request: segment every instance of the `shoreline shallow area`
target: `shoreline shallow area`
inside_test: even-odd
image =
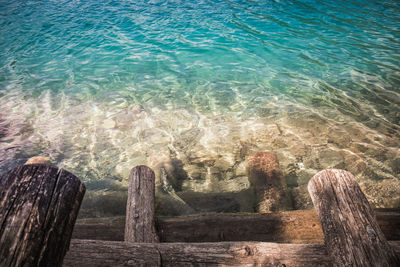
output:
[[[373,208],[398,208],[400,204],[400,191],[399,174],[400,170],[399,133],[398,127],[377,117],[363,122],[356,122],[352,118],[329,106],[312,109],[286,102],[269,103],[264,108],[233,110],[225,110],[218,112],[201,112],[184,108],[163,110],[149,105],[127,104],[111,108],[103,103],[75,103],[69,99],[51,98],[49,94],[43,94],[40,98],[32,100],[2,101],[1,124],[2,140],[0,144],[2,172],[24,162],[31,156],[42,155],[50,158],[51,162],[74,173],[84,181],[88,190],[80,213],[80,217],[112,216],[124,214],[129,172],[132,167],[143,164],[153,168],[159,181],[163,182],[163,194],[158,193],[159,203],[157,213],[167,215],[178,215],[202,212],[223,212],[252,211],[246,167],[248,156],[260,151],[269,151],[277,154],[282,173],[292,197],[293,209],[308,209],[313,207],[306,188],[309,179],[320,170],[328,168],[343,168],[354,174]]]

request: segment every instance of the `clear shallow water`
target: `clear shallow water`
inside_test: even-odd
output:
[[[138,164],[152,165],[161,180],[168,184],[163,191],[180,207],[160,209],[165,213],[180,214],[205,210],[226,211],[249,210],[239,194],[248,188],[246,158],[256,151],[273,151],[277,153],[284,177],[291,191],[294,208],[306,208],[311,206],[305,187],[309,179],[319,170],[330,167],[346,168],[355,175],[371,203],[377,207],[400,207],[400,3],[396,1],[84,1],[0,1],[0,172],[5,171],[36,155],[48,156],[53,163],[69,170],[83,179],[89,190],[81,213],[90,216],[123,213],[129,169]],[[202,199],[216,200],[214,204],[202,203]]]

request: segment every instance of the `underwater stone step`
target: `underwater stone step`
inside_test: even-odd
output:
[[[258,152],[248,158],[248,178],[256,196],[255,211],[262,213],[266,213],[275,211],[291,209],[290,200],[285,183],[281,172],[276,154],[271,152]]]

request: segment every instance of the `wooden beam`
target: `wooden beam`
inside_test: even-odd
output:
[[[64,263],[64,267],[73,266],[77,267],[104,266],[298,266],[332,266],[333,263],[323,244],[288,244],[253,242],[230,242],[208,243],[135,243],[112,241],[86,240],[80,240],[72,239],[70,249],[66,256]],[[389,242],[399,255],[400,253],[400,242]]]
[[[232,241],[254,241],[273,242],[296,243],[322,243],[324,239],[320,222],[315,210],[298,210],[293,211],[265,214],[258,214],[254,213],[248,214],[239,213],[235,214],[208,214],[180,217],[167,218],[163,217],[157,218],[156,226],[161,242],[209,242]],[[84,239],[92,239],[120,241],[124,240],[124,231],[125,217],[111,217],[109,218],[96,218],[78,219],[73,232],[73,238]],[[375,211],[379,225],[388,240],[400,240],[400,209],[380,209]]]
[[[322,230],[318,221],[318,217],[314,214],[307,211],[299,211],[295,212],[287,212],[264,214],[211,214],[194,216],[171,218],[158,218],[157,227],[161,242],[210,242],[233,241],[254,241],[296,243],[317,243],[323,240]]]
[[[343,170],[333,169],[329,169],[317,173],[310,181],[308,185],[308,189],[317,212],[320,218],[322,227],[324,234],[326,247],[336,266],[400,266],[400,260],[395,253],[387,241],[376,220],[374,213],[352,174]]]
[[[77,177],[67,171],[43,164],[20,166],[3,175],[0,180],[0,266],[60,266],[68,248],[73,228],[80,205],[85,192],[85,187]]]
[[[124,266],[161,266],[161,256],[155,244],[157,243],[144,243],[122,242],[110,241],[88,240],[73,240],[72,238],[70,248],[65,258],[63,266],[84,267],[111,266],[109,267]]]
[[[131,171],[126,209],[126,216],[124,240],[128,242],[145,242],[149,243],[154,242],[158,242],[158,237],[155,230],[154,219],[155,175],[152,169],[146,166],[142,165],[134,167]]]

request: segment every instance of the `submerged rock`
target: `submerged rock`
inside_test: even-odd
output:
[[[29,159],[25,162],[25,165],[34,164],[48,164],[50,163],[50,159],[46,157],[40,156],[35,156],[37,157],[33,157]]]
[[[248,177],[251,185],[255,193],[256,199],[256,211],[262,213],[266,213],[281,210],[286,210],[290,208],[290,201],[287,192],[286,184],[283,180],[282,174],[279,168],[278,160],[276,154],[269,152],[259,152],[249,157],[248,162]]]

